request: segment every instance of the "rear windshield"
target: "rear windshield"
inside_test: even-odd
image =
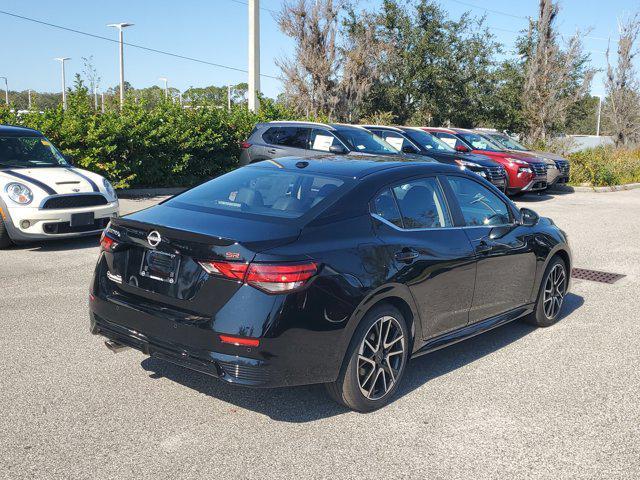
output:
[[[339,178],[295,171],[266,169],[258,167],[249,167],[235,170],[201,185],[167,201],[165,205],[215,213],[232,212],[285,219],[296,219],[327,200],[339,195],[345,185],[345,181]]]

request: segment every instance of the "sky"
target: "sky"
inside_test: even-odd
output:
[[[0,10],[81,31],[116,39],[118,31],[107,27],[107,23],[130,22],[136,24],[126,30],[124,41],[243,70],[247,69],[247,0],[192,0],[180,2],[163,0],[110,0],[106,8],[90,8],[91,2],[72,0],[54,2],[42,0],[0,0]],[[0,13],[0,29],[3,47],[0,57],[0,75],[8,78],[9,90],[61,91],[60,65],[53,57],[72,57],[67,66],[67,86],[71,83],[74,74],[83,70],[83,57],[93,56],[93,63],[102,79],[101,86],[104,90],[118,84],[118,44],[84,36],[16,18]],[[184,90],[191,86],[222,85],[246,82],[246,73],[175,58],[125,46],[125,79],[137,88],[163,84],[158,77],[168,77],[169,86]],[[578,29],[591,31],[584,38],[585,49],[591,53],[592,63],[597,69],[606,67],[605,53],[609,37],[615,51],[618,19],[640,8],[639,0],[561,0],[560,31],[570,35]],[[478,16],[487,15],[487,24],[500,42],[510,51],[519,30],[527,25],[525,17],[536,15],[538,0],[439,0],[440,5],[455,19],[467,10]],[[283,0],[261,0],[261,74],[277,77],[280,73],[275,60],[293,53],[293,42],[279,31],[274,16]],[[261,89],[266,96],[274,97],[283,90],[280,80],[262,76]],[[603,93],[603,76],[601,72],[595,78],[591,93],[599,96]],[[361,5],[376,9],[382,0],[361,0]]]

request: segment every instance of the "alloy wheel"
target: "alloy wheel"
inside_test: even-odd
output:
[[[359,386],[362,394],[370,400],[377,400],[385,396],[394,386],[402,370],[405,359],[405,339],[402,329],[398,320],[390,316],[382,316],[368,330],[359,348],[357,365]]]
[[[543,308],[545,316],[551,320],[556,318],[561,309],[566,289],[567,282],[566,273],[564,266],[560,264],[556,264],[549,273],[545,282],[543,296]]]

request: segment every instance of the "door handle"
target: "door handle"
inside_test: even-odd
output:
[[[277,152],[278,151],[274,148],[269,148],[271,149],[267,149],[267,153],[272,154],[276,154]]]
[[[394,258],[398,261],[407,263],[411,263],[414,260],[419,256],[418,252],[412,249],[403,249],[403,250],[395,253]]]

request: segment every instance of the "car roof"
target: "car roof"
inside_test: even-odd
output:
[[[44,136],[36,130],[29,128],[23,127],[4,124],[5,125],[0,125],[0,136],[18,136],[25,137],[23,136],[34,137],[39,137]]]
[[[457,167],[440,163],[427,157],[417,158],[409,158],[398,156],[371,155],[361,156],[331,155],[327,154],[310,157],[291,156],[257,162],[243,168],[258,168],[281,169],[293,171],[304,171],[310,173],[325,174],[359,179],[372,174],[393,169],[407,169],[409,175],[412,168],[417,173],[423,172],[436,173],[444,173],[461,170]]]
[[[366,130],[363,126],[357,125],[337,123],[323,123],[307,121],[272,121],[268,122],[259,124],[262,126],[298,126],[319,127],[323,127],[329,130],[334,130],[348,128]]]

